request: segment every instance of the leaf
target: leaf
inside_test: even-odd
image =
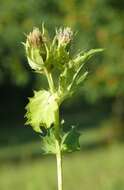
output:
[[[69,88],[70,91],[78,88],[75,88],[78,86],[75,86],[79,83],[76,81],[80,80],[78,79],[83,77],[83,81],[85,79],[88,73],[89,72],[84,72],[83,68],[84,64],[82,64],[77,70],[73,76],[73,77],[70,84],[68,88]],[[83,71],[82,72],[82,70],[83,70]],[[82,79],[81,78],[81,80],[82,80]]]
[[[42,153],[45,154],[56,154],[57,152],[56,143],[56,139],[54,133],[54,129],[53,128],[49,128],[48,130],[47,128],[47,135],[44,137],[42,137],[41,144]]]
[[[62,100],[61,102],[69,96],[73,94],[78,88],[82,83],[86,77],[88,73],[88,72],[84,70],[84,66],[87,61],[95,54],[99,52],[103,51],[103,49],[93,49],[89,51],[82,54],[83,53],[78,54],[76,58],[74,60],[70,60],[65,66],[65,68],[63,72],[61,73],[59,83],[59,93],[62,98]]]
[[[58,105],[54,97],[50,92],[45,90],[42,90],[34,93],[34,97],[30,98],[29,101],[28,105],[26,107],[27,112],[26,115],[27,120],[26,124],[31,125],[33,129],[37,132],[41,132],[40,126],[42,126],[46,128],[49,128],[54,122],[54,114],[57,109],[58,109]]]
[[[78,78],[76,82],[77,84],[78,85],[79,85],[84,81],[88,74],[87,70],[85,73]]]
[[[73,127],[74,128],[70,128],[72,129],[64,135],[62,139],[61,148],[62,151],[65,152],[72,152],[80,149],[79,139],[80,135],[78,131],[77,133],[77,130]]]
[[[75,89],[77,89],[76,85],[82,82],[83,82],[86,77],[88,73],[89,72],[84,72],[84,69],[83,68],[85,63],[96,53],[103,51],[103,49],[93,49],[85,53],[82,54],[84,55],[78,54],[77,58],[72,62],[72,63],[75,69],[75,73],[74,74],[71,82],[69,87],[68,87],[70,91],[73,90],[71,91],[75,91]]]
[[[101,52],[104,50],[102,49],[92,49],[87,52],[82,53],[84,54],[80,53],[78,54],[74,60],[75,69],[77,69],[75,70],[79,69],[80,65],[82,65],[83,63],[83,65],[93,56],[97,53]]]
[[[76,151],[80,149],[79,141],[79,137],[80,135],[73,126],[70,131],[66,133],[65,132],[63,136],[62,137],[63,130],[61,130],[61,151],[64,152],[72,152]],[[42,138],[41,145],[43,155],[44,154],[56,154],[58,150],[56,144],[56,139],[54,130],[56,130],[53,127],[52,128],[48,128],[47,131],[47,135],[43,137]]]

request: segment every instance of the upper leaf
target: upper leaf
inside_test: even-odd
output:
[[[41,132],[41,130],[40,126],[47,128],[48,128],[53,124],[55,119],[54,116],[55,113],[58,108],[58,106],[57,102],[56,102],[54,97],[50,92],[45,90],[42,90],[34,93],[34,97],[30,98],[29,101],[28,105],[26,107],[27,112],[26,115],[27,120],[26,124],[27,124],[31,125],[36,132]]]
[[[83,64],[83,65],[93,56],[97,53],[101,52],[104,50],[100,48],[98,49],[92,49],[86,52],[82,52],[78,54],[77,55],[75,59],[74,58],[73,62],[76,70],[77,69]]]
[[[60,74],[59,81],[59,93],[62,98],[62,100],[71,95],[78,89],[81,84],[82,86],[82,84],[88,73],[88,72],[84,70],[84,66],[87,61],[94,55],[99,52],[103,51],[103,49],[93,49],[87,52],[78,54],[77,56],[68,62],[65,66],[64,71]]]

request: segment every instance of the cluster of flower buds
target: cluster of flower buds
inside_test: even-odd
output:
[[[33,70],[34,70],[41,73],[41,72],[43,73],[45,66],[49,71],[51,67],[52,69],[51,65],[57,66],[60,65],[60,67],[67,61],[68,57],[68,53],[66,49],[66,46],[71,42],[73,34],[72,30],[68,27],[61,29],[63,28],[58,29],[53,40],[53,42],[56,38],[55,43],[49,43],[49,37],[44,33],[45,29],[43,25],[42,32],[37,28],[34,28],[32,32],[30,32],[27,36],[26,43],[24,43],[26,51],[26,53],[29,64]],[[51,45],[54,44],[54,47]]]

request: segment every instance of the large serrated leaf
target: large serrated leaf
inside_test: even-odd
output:
[[[79,131],[78,133],[77,131],[73,126],[69,132],[65,133],[65,134],[62,139],[61,148],[62,151],[65,152],[72,152],[80,149],[79,139],[80,135]]]
[[[42,90],[34,93],[34,97],[30,98],[29,101],[28,105],[26,107],[27,112],[26,115],[27,120],[26,124],[31,125],[33,129],[37,132],[41,132],[40,126],[42,126],[46,128],[49,128],[54,122],[54,114],[57,109],[58,109],[58,105],[54,97],[50,92],[45,90]]]

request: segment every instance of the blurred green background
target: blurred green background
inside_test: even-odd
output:
[[[24,127],[24,116],[25,110],[24,108],[28,101],[27,97],[33,96],[32,89],[38,89],[45,85],[44,79],[32,72],[27,63],[24,50],[21,42],[25,40],[25,34],[31,31],[34,26],[40,27],[43,21],[53,36],[56,27],[63,26],[69,26],[73,28],[76,33],[76,39],[73,44],[75,49],[89,50],[91,48],[106,48],[102,54],[97,56],[87,63],[87,67],[89,71],[89,76],[81,90],[72,100],[66,101],[62,108],[61,114],[65,119],[67,125],[77,125],[78,129],[82,131],[81,144],[81,151],[73,154],[65,155],[64,162],[64,189],[79,190],[85,189],[86,190],[120,190],[124,189],[124,91],[124,0],[34,0],[0,0],[0,190],[41,190],[56,189],[56,171],[55,158],[51,156],[43,156],[40,152],[40,140],[39,135],[35,134],[30,127]]]

